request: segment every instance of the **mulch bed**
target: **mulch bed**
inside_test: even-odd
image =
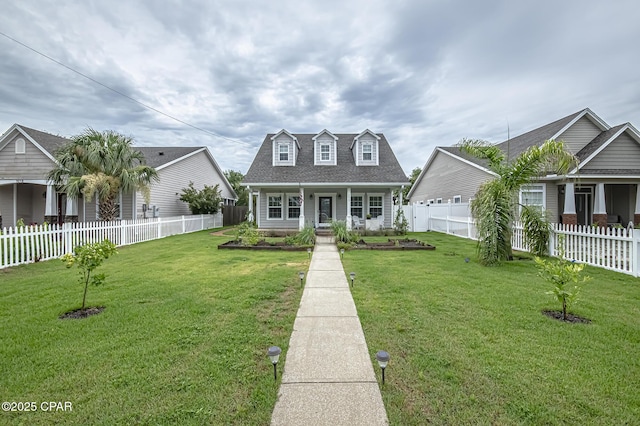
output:
[[[565,322],[572,323],[582,323],[587,324],[591,323],[591,320],[575,315],[568,313],[567,312],[566,319],[562,320],[562,311],[547,310],[543,310],[542,313],[547,316],[554,319]]]
[[[388,239],[387,242],[367,242],[361,239],[354,248],[357,249],[386,250],[435,250],[436,247],[414,239]]]
[[[244,245],[233,240],[222,244],[218,245],[218,249],[229,249],[252,250],[274,250],[297,251],[306,251],[310,247],[302,246],[297,246],[287,245],[283,242],[270,243],[266,241],[259,241],[256,245],[250,246]]]
[[[83,309],[78,309],[67,312],[59,316],[59,319],[79,319],[86,318],[90,316],[100,314],[105,308],[105,306],[99,306],[97,307],[87,307]]]

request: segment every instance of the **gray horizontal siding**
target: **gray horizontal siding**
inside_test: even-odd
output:
[[[614,140],[606,147],[593,159],[584,167],[590,169],[636,169],[640,168],[640,145],[627,134],[623,133]]]
[[[39,149],[20,134],[15,132],[6,146],[0,152],[0,179],[46,179],[46,175],[54,166],[54,162]],[[25,140],[25,154],[15,154],[15,140],[21,137]]]
[[[437,152],[429,167],[416,187],[410,199],[410,203],[425,202],[430,199],[442,198],[442,202],[445,203],[449,200],[453,201],[454,196],[461,196],[461,201],[465,202],[474,197],[477,190],[482,183],[492,178],[490,174],[441,152]]]
[[[577,153],[592,140],[601,133],[601,130],[586,117],[582,117],[568,129],[560,135],[557,139],[563,141],[567,150],[573,154]]]

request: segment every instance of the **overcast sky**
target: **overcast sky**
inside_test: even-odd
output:
[[[522,133],[588,107],[611,125],[629,122],[640,128],[640,3],[636,0],[437,1],[425,0],[316,0],[151,1],[86,0],[68,1],[4,1],[0,23],[0,83],[0,134],[15,123],[67,137],[91,127],[97,130],[114,130],[133,137],[138,146],[161,145],[208,146],[222,168],[246,172],[266,134],[285,129],[293,133],[316,133],[325,128],[334,133],[358,133],[367,128],[385,134],[406,173],[425,164],[436,145],[450,146],[465,137],[499,142]],[[105,88],[44,57],[35,50],[145,105],[208,132],[197,130]]]

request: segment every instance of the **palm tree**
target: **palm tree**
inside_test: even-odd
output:
[[[114,220],[118,214],[116,199],[120,191],[131,193],[135,191],[141,191],[148,203],[150,194],[149,187],[152,180],[159,180],[155,169],[144,164],[143,154],[132,147],[132,139],[112,131],[99,132],[89,127],[82,134],[72,137],[70,142],[61,148],[55,155],[57,162],[56,167],[48,173],[48,177],[51,181],[70,197],[78,198],[81,193],[90,202],[95,194],[99,205],[99,216],[101,220],[107,221]]]
[[[506,158],[505,153],[497,146],[481,140],[464,140],[458,145],[463,152],[487,161],[487,167],[497,175],[493,180],[488,181],[481,185],[471,203],[471,212],[476,222],[478,237],[478,250],[480,262],[485,265],[493,265],[512,258],[511,236],[513,223],[516,216],[518,193],[521,186],[532,182],[534,178],[545,173],[565,174],[573,167],[577,166],[577,159],[565,149],[562,141],[547,140],[540,146],[532,146],[513,160]],[[541,218],[538,216],[529,214],[528,218]]]

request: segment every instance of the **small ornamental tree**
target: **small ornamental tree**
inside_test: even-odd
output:
[[[219,185],[211,186],[205,185],[202,190],[195,189],[193,182],[190,182],[188,188],[183,188],[180,200],[188,203],[190,211],[194,214],[210,214],[217,213],[223,200],[219,189]]]
[[[555,296],[562,305],[562,320],[566,322],[567,316],[567,311],[573,304],[577,302],[581,289],[580,284],[589,280],[590,276],[580,276],[583,270],[585,265],[564,259],[564,245],[562,240],[560,240],[559,258],[545,260],[536,256],[535,260],[539,268],[539,275],[554,286],[552,290],[545,293]]]
[[[68,253],[61,257],[61,260],[66,263],[66,267],[70,268],[74,265],[78,265],[80,277],[79,282],[84,285],[84,290],[81,310],[85,310],[87,290],[90,283],[97,286],[104,283],[106,277],[105,274],[94,274],[95,269],[101,265],[105,259],[109,258],[112,254],[117,254],[116,246],[107,239],[99,243],[87,244],[75,247],[74,253]]]
[[[402,206],[399,206],[399,208],[394,221],[394,228],[397,235],[406,235],[408,230],[408,222],[404,213]]]

